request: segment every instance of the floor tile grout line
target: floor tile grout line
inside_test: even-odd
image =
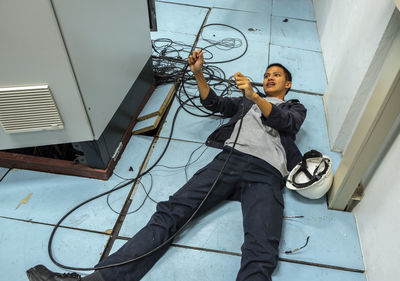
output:
[[[315,23],[318,21],[314,20],[313,20],[301,18],[289,17],[290,16],[275,15],[271,14],[271,17],[278,17],[288,19],[290,19],[302,21]]]
[[[319,53],[322,55],[322,50],[315,50],[302,48],[294,47],[290,46],[282,45],[275,44],[271,42],[270,44],[275,46],[288,48],[301,50],[305,51],[309,51]],[[272,37],[271,35],[271,39],[272,41]]]
[[[270,43],[272,44],[270,45],[281,47],[293,49],[297,49],[299,50],[312,52],[321,54],[322,56],[322,51],[318,51],[307,49],[294,47],[279,45]]]
[[[166,1],[158,0],[155,2],[158,2],[168,4],[172,4],[184,6],[200,8],[206,9],[210,9],[214,7],[212,7],[197,5],[183,3],[175,2]]]
[[[187,33],[178,31],[174,31],[166,30],[159,29],[156,31],[151,31],[151,33],[165,32],[170,33],[179,34],[177,35],[181,34],[186,35],[193,36],[195,37],[196,35],[192,33]]]
[[[250,13],[259,14],[262,12],[257,11],[253,11],[243,10],[230,8],[218,7],[212,7],[213,9],[224,10],[230,11],[245,12]]]
[[[365,273],[365,270],[356,269],[352,268],[323,264],[310,262],[278,257],[279,260],[284,262],[300,264],[304,265],[317,267],[337,270],[344,271],[359,273]],[[181,248],[200,251],[206,252],[210,252],[220,254],[235,256],[241,257],[243,255],[242,254],[234,252],[214,249],[190,246],[173,243],[170,245],[177,248]],[[125,240],[129,240],[130,238],[122,236],[120,236],[116,239]]]
[[[366,273],[365,272],[365,270],[356,269],[344,267],[328,265],[324,264],[315,263],[311,262],[301,261],[291,259],[283,258],[279,257],[278,259],[281,261],[290,263],[294,263],[304,265],[317,267],[330,269],[342,271],[351,272],[362,274]]]
[[[172,4],[185,6],[192,7],[210,9],[214,9],[225,10],[242,12],[257,13],[261,13],[257,11],[252,11],[237,9],[230,8],[224,7],[217,7],[213,5],[214,6],[208,7],[210,6],[205,6],[190,4],[185,3],[173,2],[167,1],[157,0],[157,2],[168,4]]]
[[[179,141],[184,142],[198,144],[205,144],[205,142],[198,141],[192,140],[183,139],[175,138],[171,138],[171,140],[175,141]],[[170,138],[168,137],[162,136],[158,136],[158,138],[163,139],[169,140],[168,139]]]
[[[56,224],[49,223],[31,220],[16,218],[4,216],[0,216],[0,218],[10,220],[28,223],[30,223],[34,225],[42,225],[54,227]],[[93,233],[98,234],[105,235],[109,236],[110,234],[106,232],[88,229],[73,227],[72,226],[60,225],[59,228],[60,228],[79,231]]]

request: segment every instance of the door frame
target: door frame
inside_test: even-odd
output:
[[[386,136],[395,123],[400,113],[400,32],[397,32],[379,75],[376,86],[350,141],[344,153],[335,175],[332,187],[328,195],[328,206],[330,209],[345,210],[347,205],[351,202],[352,197],[374,159],[378,154],[384,142]]]

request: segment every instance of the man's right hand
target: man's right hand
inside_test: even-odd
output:
[[[202,67],[204,63],[204,59],[202,50],[200,49],[196,50],[198,51],[193,51],[192,55],[189,55],[188,60],[188,61],[190,68],[194,75],[198,74],[202,72]]]

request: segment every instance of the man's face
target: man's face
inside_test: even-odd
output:
[[[269,68],[268,68],[264,75],[263,87],[266,94],[272,96],[278,96],[286,93],[287,89],[291,87],[292,83],[290,81],[286,81],[286,77],[284,71],[281,67],[277,66],[273,66]]]

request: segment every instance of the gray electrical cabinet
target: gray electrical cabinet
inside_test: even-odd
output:
[[[66,143],[76,143],[99,140],[128,95],[139,104],[144,96],[132,92],[132,87],[146,67],[151,69],[151,46],[148,5],[147,0],[0,0],[0,150]]]

